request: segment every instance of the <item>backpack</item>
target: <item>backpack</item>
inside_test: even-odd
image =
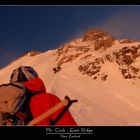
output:
[[[25,125],[32,119],[32,115],[30,110],[29,103],[31,96],[30,92],[23,84],[18,82],[13,82],[15,83],[12,83],[0,85],[0,125]]]

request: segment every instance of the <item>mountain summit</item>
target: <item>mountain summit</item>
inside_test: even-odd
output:
[[[82,64],[78,66],[79,71],[83,74],[90,76],[94,79],[96,79],[99,77],[103,80],[108,80],[106,79],[110,76],[107,74],[109,70],[103,70],[103,68],[106,64],[110,64],[112,63],[116,65],[121,74],[120,76],[123,76],[123,78],[128,79],[139,79],[140,77],[140,68],[135,65],[140,55],[140,42],[137,42],[133,40],[127,39],[121,40],[117,40],[113,37],[102,31],[98,29],[93,29],[88,31],[84,34],[82,38],[72,41],[60,47],[57,51],[57,58],[58,66],[62,66],[66,63],[76,61],[77,58],[81,63]]]
[[[128,39],[117,40],[117,39],[99,29],[91,29],[83,34],[83,36],[77,39],[74,39],[62,45],[58,48],[54,50],[50,50],[46,52],[37,54],[31,52],[18,59],[4,68],[0,70],[0,82],[1,84],[9,82],[10,76],[13,70],[19,66],[26,65],[32,66],[36,70],[43,81],[46,87],[47,91],[57,95],[62,100],[66,95],[73,99],[78,99],[78,103],[71,106],[70,110],[78,125],[85,125],[89,126],[102,125],[120,125],[118,126],[127,125],[140,125],[140,42],[134,40]],[[58,67],[60,68],[59,71],[54,72]]]

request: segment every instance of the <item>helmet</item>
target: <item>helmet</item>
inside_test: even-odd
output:
[[[39,76],[38,75],[37,73],[32,67],[28,66],[21,66],[19,67],[13,71],[12,75],[11,73],[10,81],[11,83],[16,82],[26,82],[27,81],[35,78]]]

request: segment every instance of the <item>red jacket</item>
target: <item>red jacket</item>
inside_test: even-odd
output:
[[[56,96],[52,94],[48,93],[46,95],[46,90],[44,85],[41,79],[40,78],[37,78],[33,79],[24,83],[24,84],[28,89],[32,91],[32,94],[37,94],[33,96],[30,101],[30,106],[32,114],[34,118],[40,115],[46,111],[47,110],[51,108],[55,105],[59,103],[61,100]],[[69,111],[66,111],[65,113],[56,124],[57,125],[77,125],[75,121]],[[51,125],[50,122],[50,120],[53,120],[59,115],[63,108],[60,109],[45,119],[39,122],[37,125]]]

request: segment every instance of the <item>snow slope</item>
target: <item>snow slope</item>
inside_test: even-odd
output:
[[[0,83],[7,83],[11,74],[12,70],[21,65],[27,65],[32,66],[35,68],[46,85],[47,91],[57,95],[62,99],[66,94],[73,99],[78,99],[78,103],[73,104],[70,109],[71,112],[74,117],[79,125],[119,125],[134,125],[140,123],[140,97],[139,90],[140,84],[134,84],[119,77],[114,77],[120,73],[117,70],[117,68],[113,70],[112,76],[109,81],[104,82],[100,80],[93,80],[86,76],[81,75],[77,69],[77,64],[79,61],[75,62],[72,64],[66,64],[64,68],[59,72],[55,74],[53,73],[52,68],[56,65],[55,62],[56,57],[55,55],[55,50],[53,51],[49,51],[38,55],[33,57],[28,56],[24,56],[24,57],[14,62],[5,68],[0,71]],[[115,68],[114,64],[109,64],[103,68],[106,69],[110,67]]]

